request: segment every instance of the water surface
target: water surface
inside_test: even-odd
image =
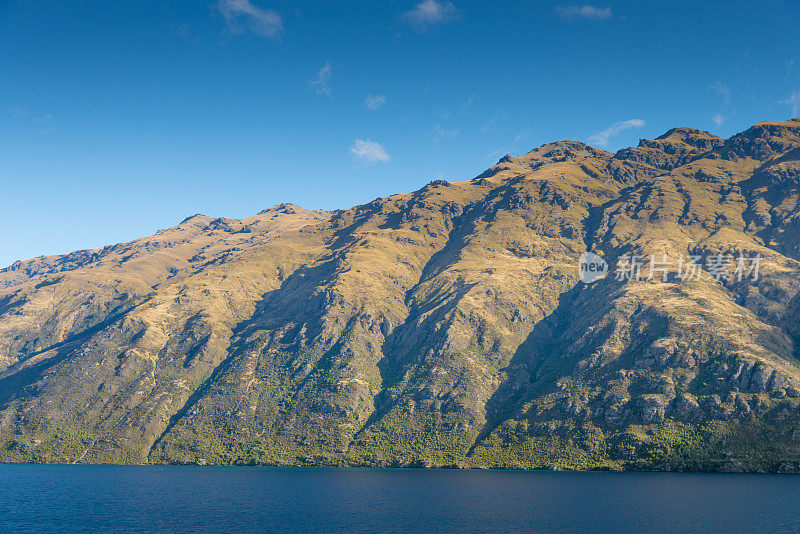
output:
[[[800,532],[800,477],[767,475],[635,473],[420,470],[304,469],[213,467],[0,465],[0,531],[5,532],[321,532],[616,532]]]

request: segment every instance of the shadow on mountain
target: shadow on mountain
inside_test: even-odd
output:
[[[548,358],[561,356],[564,347],[559,347],[560,338],[558,334],[567,330],[574,314],[574,305],[583,289],[583,284],[579,284],[560,295],[557,307],[552,313],[537,323],[526,339],[517,349],[506,367],[502,370],[506,377],[495,392],[486,403],[486,422],[469,450],[468,455],[504,421],[520,412],[523,401],[547,389],[555,386],[556,375],[552,373],[542,374],[543,365]]]
[[[42,377],[47,370],[65,360],[84,341],[122,319],[132,310],[146,303],[149,299],[109,317],[105,320],[61,342],[57,343],[31,354],[24,360],[6,370],[0,374],[0,408],[4,407],[13,397],[22,394],[29,387]],[[34,364],[29,364],[30,359],[54,350],[55,355]]]

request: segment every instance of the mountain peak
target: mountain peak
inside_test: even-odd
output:
[[[707,131],[702,130],[690,127],[674,127],[655,139],[660,140],[666,140],[670,139],[675,140],[680,140],[685,142],[700,139],[721,139],[721,138]]]
[[[295,204],[291,203],[281,203],[274,206],[265,209],[258,213],[258,215],[271,214],[296,214],[300,212],[304,212],[309,211]]]
[[[688,127],[677,127],[669,130],[654,140],[640,140],[639,147],[657,148],[663,150],[668,153],[683,153],[697,151],[706,151],[722,144],[724,139],[707,131],[697,129]]]
[[[563,140],[544,144],[539,147],[532,150],[526,154],[512,159],[519,161],[529,161],[537,159],[548,158],[554,160],[585,157],[609,157],[612,155],[604,150],[599,149],[580,141],[570,140]]]
[[[633,161],[668,171],[685,164],[702,154],[722,145],[725,140],[709,132],[689,127],[677,127],[670,130],[653,140],[641,139],[636,147],[625,148],[618,151],[615,156],[618,160]]]
[[[766,160],[800,147],[800,121],[793,119],[782,121],[766,121],[760,122],[725,141],[724,145],[716,152],[722,157],[751,158],[761,160]]]
[[[213,218],[203,214],[198,213],[189,216],[182,220],[179,224],[183,224],[191,222],[196,222],[201,221],[205,223],[209,221],[213,220]]]

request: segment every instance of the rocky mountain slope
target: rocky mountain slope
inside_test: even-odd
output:
[[[761,123],[728,139],[682,127],[613,154],[576,142],[550,143],[519,157],[507,157],[475,179],[457,183],[434,181],[414,193],[394,195],[346,210],[324,213],[282,204],[243,221],[192,216],[175,227],[130,243],[19,262],[0,272],[0,461],[332,465],[800,471],[800,119]],[[610,275],[589,284],[579,280],[579,257],[588,250],[609,263]]]

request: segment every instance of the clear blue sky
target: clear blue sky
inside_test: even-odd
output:
[[[382,196],[416,189],[433,179],[464,180],[475,176],[506,153],[520,154],[549,141],[577,138],[613,150],[659,135],[672,126],[694,126],[727,136],[759,121],[800,116],[800,1],[645,2],[611,1],[591,4],[537,1],[470,2],[463,0],[364,1],[196,0],[123,1],[119,0],[0,0],[0,266],[18,259],[110,244],[153,233],[197,212],[215,216],[244,217],[283,201],[311,208],[344,208]]]

